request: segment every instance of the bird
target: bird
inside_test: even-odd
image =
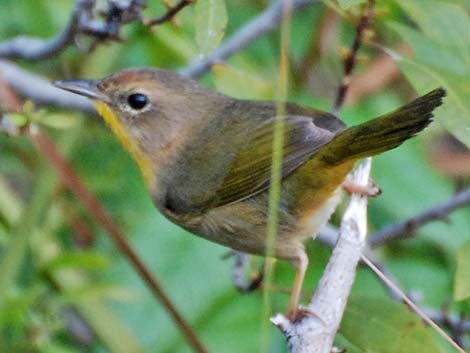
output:
[[[285,101],[283,116],[277,117],[277,102],[237,99],[212,90],[193,80],[171,71],[155,68],[132,68],[119,71],[99,80],[64,80],[52,82],[57,87],[90,98],[101,115],[139,167],[149,194],[156,208],[168,219],[193,234],[241,252],[265,256],[269,195],[271,176],[274,130],[277,118],[283,120],[281,175],[277,233],[272,252],[273,257],[290,262],[297,269],[286,316],[292,319],[296,317],[298,302],[308,262],[304,244],[307,239],[314,238],[328,221],[341,199],[341,186],[359,159],[375,155],[395,148],[425,128],[433,120],[433,110],[441,104],[446,91],[439,87],[392,112],[350,128],[332,113]]]

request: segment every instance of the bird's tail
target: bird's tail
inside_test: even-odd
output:
[[[442,99],[446,93],[443,88],[438,88],[402,107],[393,112],[387,114],[362,124],[347,129],[337,134],[330,143],[324,146],[316,157],[329,164],[339,164],[345,162],[375,155],[382,152],[395,148],[422,130],[432,121],[433,115],[432,113],[435,108],[442,104]]]

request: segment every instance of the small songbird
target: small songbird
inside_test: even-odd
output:
[[[146,185],[155,205],[168,219],[194,234],[239,251],[259,255],[265,255],[267,216],[273,145],[273,131],[276,118],[276,103],[269,101],[239,100],[211,90],[192,80],[165,70],[150,68],[136,68],[121,71],[101,80],[70,80],[53,82],[58,87],[91,98],[99,112],[135,160],[143,175]],[[343,122],[330,113],[286,102],[284,120],[282,174],[278,231],[273,253],[276,258],[287,260],[294,265],[297,271],[287,315],[294,318],[308,260],[302,243],[308,238],[314,237],[331,216],[340,200],[340,187],[358,159],[374,155],[394,148],[426,127],[432,121],[432,111],[441,104],[445,91],[440,87],[395,111],[357,126],[347,128]]]

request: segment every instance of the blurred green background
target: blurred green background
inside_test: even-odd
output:
[[[58,181],[56,173],[40,155],[26,137],[0,134],[0,352],[73,353],[190,352],[182,335],[121,254],[79,202]],[[465,0],[384,0],[378,2],[369,41],[362,47],[346,107],[339,114],[348,125],[358,124],[400,106],[415,96],[442,85],[449,90],[446,107],[437,110],[437,122],[417,137],[397,149],[374,159],[372,176],[384,194],[369,201],[370,232],[413,215],[449,198],[458,186],[467,186],[470,172],[442,162],[460,158],[470,165],[470,108],[470,39],[469,2]],[[228,249],[191,235],[164,219],[154,208],[135,165],[97,116],[45,107],[38,120],[56,142],[64,156],[71,162],[84,183],[93,191],[198,334],[210,352],[258,352],[263,324],[269,326],[270,352],[286,352],[284,337],[275,327],[261,321],[262,293],[238,294],[231,281],[232,259],[222,260]],[[452,314],[470,313],[468,303],[470,295],[470,208],[454,211],[447,222],[434,222],[418,230],[414,238],[389,244],[375,251],[401,287],[423,306],[437,310],[446,305]],[[102,77],[124,67],[153,66],[177,70],[218,43],[198,45],[198,34],[202,26],[192,5],[178,14],[177,21],[150,29],[135,23],[124,27],[125,42],[100,45],[90,53],[71,47],[57,57],[33,63],[17,61],[23,68],[51,79]],[[364,0],[329,0],[293,14],[291,31],[289,100],[329,111],[342,75],[341,55],[354,38],[354,25]],[[351,352],[450,352],[454,351],[401,305],[392,301],[380,281],[367,268],[360,268],[337,344]],[[263,36],[203,77],[202,83],[236,97],[275,99],[279,58],[279,30]],[[66,23],[74,2],[70,0],[0,0],[0,41],[19,35],[54,36]],[[226,0],[227,25],[223,34],[228,38],[269,4],[264,1]],[[288,263],[276,263],[272,313],[285,311],[289,296],[284,292],[292,285],[294,270]],[[311,262],[304,289],[309,298],[331,253],[330,249],[318,242],[307,243]],[[383,47],[404,54],[399,64],[401,73],[384,53]],[[146,15],[152,17],[165,12],[162,3],[150,0]],[[77,38],[78,47],[87,47],[87,38]],[[331,221],[337,225],[340,212]]]

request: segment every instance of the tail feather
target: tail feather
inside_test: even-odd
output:
[[[370,121],[347,129],[337,134],[331,142],[324,146],[317,156],[329,164],[336,164],[371,156],[395,148],[422,130],[432,121],[434,109],[442,104],[442,98],[447,94],[443,88],[438,88],[402,107],[392,112]]]

